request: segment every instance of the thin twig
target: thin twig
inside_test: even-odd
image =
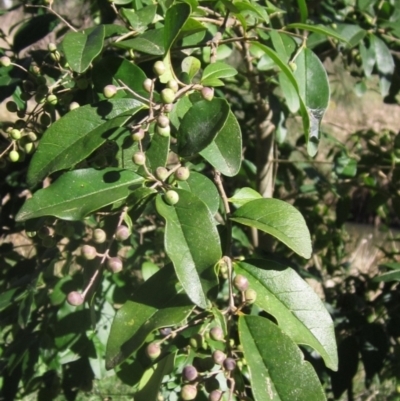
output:
[[[79,31],[75,28],[59,14],[54,10],[50,7],[45,6],[41,5],[26,5],[27,7],[38,8],[43,8],[48,10],[55,15],[66,25],[72,30],[75,32]]]

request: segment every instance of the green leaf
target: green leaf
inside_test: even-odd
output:
[[[129,23],[133,30],[139,32],[143,32],[146,30],[147,26],[151,24],[155,18],[157,7],[156,5],[150,5],[136,11],[131,9],[123,8],[121,10],[122,15],[127,19]]]
[[[317,375],[309,362],[305,361],[302,352],[280,328],[270,321],[262,317],[256,316],[240,316],[239,321],[239,334],[245,358],[249,367],[252,392],[255,401],[291,401],[295,400],[322,401],[326,399]]]
[[[43,216],[53,216],[67,220],[80,220],[90,213],[115,202],[120,201],[126,198],[133,187],[138,186],[143,182],[143,178],[130,171],[112,168],[101,170],[89,169],[75,170],[64,174],[47,188],[39,190],[34,193],[33,197],[27,200],[18,213],[16,217],[16,221],[22,221]]]
[[[183,288],[178,288],[175,274],[171,264],[159,270],[159,271],[152,276],[136,291],[132,301],[127,301],[117,313],[113,321],[110,334],[107,345],[106,358],[106,368],[111,369],[123,361],[142,346],[148,335],[154,330],[164,327],[173,326],[182,322],[191,312],[194,306],[183,292]]]
[[[70,112],[57,121],[45,132],[33,157],[28,171],[27,182],[32,186],[39,182],[49,174],[56,171],[69,168],[83,160],[104,143],[116,129],[123,125],[136,113],[145,106],[138,101],[133,99],[115,99],[101,102],[97,104],[83,106]]]
[[[265,199],[255,199],[247,203],[234,212],[231,219],[241,224],[254,227],[275,237],[301,256],[305,258],[310,258],[312,251],[310,234],[305,221],[300,212],[291,205],[281,200],[271,198]]]
[[[357,172],[357,160],[348,156],[347,154],[343,153],[340,156],[335,159],[335,171],[338,175],[346,177],[355,177],[355,176]]]
[[[346,38],[339,34],[334,30],[331,28],[327,26],[319,25],[313,25],[301,23],[294,23],[286,26],[286,29],[298,29],[321,34],[330,37],[334,38],[349,45],[350,45]]]
[[[204,202],[210,211],[213,216],[217,213],[220,203],[220,199],[218,191],[216,187],[212,181],[204,175],[196,172],[195,171],[191,171],[189,178],[187,181],[178,182],[179,188],[186,190],[191,192]]]
[[[217,63],[208,64],[204,70],[202,75],[201,84],[204,86],[222,86],[225,84],[219,78],[226,78],[231,77],[237,74],[237,70],[234,68],[223,62],[215,62]]]
[[[360,43],[359,49],[363,67],[364,73],[367,78],[371,77],[376,62],[376,58],[374,46],[370,46],[368,49],[364,44],[365,43]]]
[[[234,1],[234,7],[240,12],[250,12],[254,15],[262,19],[265,23],[269,24],[269,17],[265,7],[259,5],[254,2],[252,3],[244,1]]]
[[[240,189],[235,193],[233,197],[232,197],[227,200],[233,203],[235,207],[239,207],[253,200],[263,198],[258,192],[250,188],[246,187]]]
[[[304,101],[309,117],[310,124],[307,148],[309,155],[314,157],[317,152],[320,134],[320,124],[323,116],[328,106],[330,98],[330,93],[329,82],[326,71],[322,63],[316,55],[310,49],[306,48],[296,57],[296,62],[297,68],[294,74],[298,84],[300,96]]]
[[[373,278],[373,281],[376,282],[385,282],[396,281],[400,281],[400,271],[398,270],[394,271],[387,272]]]
[[[307,4],[305,0],[297,0],[299,10],[300,14],[300,18],[303,23],[307,20],[308,16],[308,11]]]
[[[214,139],[223,127],[227,120],[230,112],[229,105],[224,99],[215,98],[211,101],[202,100],[194,104],[184,116],[181,122],[177,136],[178,142],[178,154],[183,157],[192,156],[200,152],[208,146]]]
[[[156,29],[150,30],[145,32],[139,36],[135,38],[113,43],[114,46],[125,49],[131,49],[147,54],[159,56],[164,55],[165,51],[164,46],[164,27]]]
[[[296,90],[288,78],[284,73],[279,73],[278,78],[280,87],[282,91],[282,93],[286,101],[286,103],[290,111],[290,112],[295,113],[299,111],[300,105],[299,96]]]
[[[201,156],[205,159],[216,169],[224,175],[231,177],[236,175],[240,171],[242,156],[242,137],[239,124],[234,114],[230,110],[228,116],[223,126],[214,139],[207,147],[200,152]]]
[[[358,25],[348,24],[339,24],[341,23],[337,24],[337,31],[341,36],[341,37],[345,38],[347,42],[349,47],[351,48],[355,46],[360,43],[365,36],[367,32]]]
[[[182,74],[183,74],[182,78],[187,84],[191,83],[195,75],[197,74],[201,67],[201,63],[199,59],[198,59],[194,57],[190,56],[183,59],[181,64]]]
[[[388,95],[395,67],[393,57],[389,49],[385,43],[381,39],[374,35],[370,36],[371,45],[374,49],[375,54],[376,58],[376,64],[378,71],[380,79],[380,87],[382,98]]]
[[[164,45],[165,53],[167,53],[170,49],[189,17],[191,13],[191,8],[189,4],[185,3],[177,3],[168,9],[165,16],[164,33]]]
[[[312,347],[321,355],[329,369],[337,370],[338,362],[334,325],[330,315],[319,297],[305,281],[291,268],[271,260],[246,260],[234,264],[235,274],[241,274],[248,278],[250,287],[257,292],[256,305],[275,317],[280,327],[294,342]]]
[[[297,47],[296,43],[291,37],[286,34],[272,30],[270,33],[270,37],[273,45],[276,51],[280,57],[282,61],[286,63],[290,60]]]
[[[165,137],[158,134],[154,133],[150,142],[146,150],[146,159],[148,167],[155,173],[156,168],[161,166],[165,167],[167,163],[170,147],[170,137]]]
[[[190,192],[179,189],[175,189],[179,196],[179,202],[173,206],[167,205],[162,196],[158,195],[156,201],[157,212],[166,220],[165,236],[164,240],[166,253],[173,263],[179,280],[192,302],[204,309],[209,306],[208,298],[213,296],[217,288],[218,281],[213,267],[221,257],[221,248],[219,236],[212,216],[206,205],[198,198]]]
[[[94,58],[98,56],[103,49],[105,33],[105,29],[103,25],[99,25],[88,34],[83,31],[81,32],[71,32],[67,33],[63,40],[62,44],[65,56],[72,70],[79,73],[86,71],[94,59]]]

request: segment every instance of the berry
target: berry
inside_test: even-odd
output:
[[[161,181],[164,181],[168,176],[168,170],[164,167],[160,166],[159,168],[158,166],[155,172],[156,177]]]
[[[55,106],[57,104],[58,100],[56,95],[52,94],[48,96],[46,100],[48,104]]]
[[[44,125],[45,126],[49,126],[51,123],[51,119],[50,115],[49,115],[45,113],[43,113],[40,117],[40,123]]]
[[[140,128],[132,134],[132,140],[136,142],[137,142],[141,141],[144,137],[145,135],[145,131],[141,128]]]
[[[187,401],[193,400],[196,398],[197,394],[197,390],[196,386],[188,384],[184,386],[183,386],[180,393],[182,400]]]
[[[211,339],[212,339],[216,341],[222,341],[224,337],[224,335],[223,330],[219,327],[215,326],[217,327],[213,327],[210,331],[210,335]]]
[[[118,226],[115,233],[115,237],[117,241],[123,241],[129,238],[131,233],[130,232],[130,231],[127,226],[121,225],[119,226]]]
[[[16,103],[13,101],[8,101],[6,104],[6,106],[7,110],[11,113],[16,113],[18,111],[18,107]]]
[[[160,344],[156,342],[151,342],[146,348],[146,353],[149,358],[153,360],[159,357],[161,353],[161,349]]]
[[[209,401],[220,401],[222,400],[223,392],[220,390],[216,389],[216,390],[211,391],[208,398]]]
[[[48,227],[44,226],[43,226],[38,230],[37,234],[40,239],[44,239],[44,238],[49,236],[50,235],[50,231]]]
[[[83,304],[84,300],[82,294],[76,291],[73,291],[69,293],[67,297],[67,301],[70,305],[77,306]]]
[[[29,154],[34,150],[34,146],[32,142],[27,142],[29,143],[25,143],[23,146],[25,153]]]
[[[255,290],[250,288],[245,291],[245,299],[247,304],[253,304],[256,300],[257,294]]]
[[[213,99],[214,95],[214,89],[209,87],[203,87],[201,91],[202,98],[208,101],[211,101]]]
[[[223,364],[226,358],[226,354],[223,352],[219,350],[215,350],[212,355],[213,360],[215,364],[221,365]]]
[[[138,165],[144,165],[146,160],[146,157],[144,153],[142,152],[136,152],[132,157],[133,162]]]
[[[176,93],[179,89],[179,86],[177,81],[172,79],[168,81],[166,86],[171,89]]]
[[[163,103],[166,104],[171,104],[174,102],[175,98],[175,94],[173,90],[169,88],[166,88],[161,91],[161,98]]]
[[[17,129],[12,129],[10,133],[10,137],[15,140],[19,140],[20,139],[22,135],[21,136],[21,131]]]
[[[144,90],[150,93],[152,91],[153,85],[153,81],[150,79],[148,78],[144,80],[143,85]]]
[[[88,245],[84,245],[81,250],[82,256],[87,260],[92,260],[96,258],[97,254],[97,253],[96,249],[92,246]]]
[[[183,368],[182,375],[183,381],[189,381],[189,382],[193,381],[198,377],[198,373],[197,369],[193,366],[192,365],[188,365]]]
[[[237,275],[236,275],[233,281],[233,284],[236,289],[243,292],[244,291],[245,291],[248,289],[249,285],[248,279],[244,276],[240,274],[239,274]]]
[[[74,110],[80,107],[79,103],[74,101],[72,102],[71,102],[69,106],[69,110]]]
[[[170,136],[170,132],[171,130],[169,125],[166,127],[162,127],[158,125],[156,127],[157,133],[161,136],[165,137],[169,137]]]
[[[165,115],[162,114],[158,116],[157,121],[158,126],[162,127],[163,128],[168,127],[170,125],[170,121],[168,117]]]
[[[59,62],[61,59],[61,54],[57,51],[53,51],[55,52],[50,53],[50,56],[53,61]]]
[[[55,52],[57,50],[57,46],[53,43],[49,43],[48,46],[47,45],[49,51],[51,52]]]
[[[171,112],[173,108],[173,104],[165,104],[163,108],[163,110],[165,113],[169,113]]]
[[[105,242],[107,237],[107,236],[104,230],[100,229],[101,228],[96,228],[93,233],[93,238],[94,242],[100,244]]]
[[[123,267],[123,264],[121,259],[117,257],[113,257],[109,259],[108,258],[107,264],[109,268],[113,273],[117,273],[121,271]]]
[[[182,166],[178,168],[178,169],[175,173],[175,178],[180,181],[185,181],[189,178],[190,174],[190,170],[186,167]]]
[[[229,357],[225,359],[223,363],[224,368],[228,371],[233,371],[236,367],[236,361],[232,358]]]
[[[204,381],[206,391],[210,393],[215,390],[218,390],[220,386],[219,382],[215,377],[211,377]]]
[[[20,159],[20,155],[18,151],[13,150],[9,153],[9,157],[10,161],[15,162],[16,162]]]
[[[29,141],[34,142],[37,140],[37,135],[33,132],[28,132],[26,135],[29,140]]]
[[[297,69],[297,67],[296,63],[295,63],[292,61],[288,63],[289,66],[292,71],[295,72]]]
[[[172,329],[169,327],[164,327],[159,330],[161,335],[164,337],[165,337],[171,334],[172,333]]]
[[[9,57],[5,56],[2,56],[0,59],[0,65],[4,67],[7,67],[11,65],[11,61]]]
[[[173,190],[168,190],[165,194],[164,196],[165,200],[168,204],[172,206],[178,203],[179,199],[179,196],[177,192]]]
[[[164,74],[166,70],[165,63],[164,65],[163,61],[158,60],[160,61],[156,61],[153,66],[153,72],[158,76],[160,76]]]
[[[117,92],[117,89],[115,85],[108,85],[104,87],[103,91],[103,95],[108,99],[109,99],[115,96]]]

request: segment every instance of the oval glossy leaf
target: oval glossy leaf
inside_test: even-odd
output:
[[[240,171],[242,156],[242,139],[240,127],[234,114],[230,110],[225,123],[213,141],[204,149],[200,152],[201,156],[209,162],[213,167],[224,175],[231,177],[236,175]]]
[[[190,84],[195,75],[197,74],[201,67],[201,64],[200,60],[194,57],[190,56],[184,58],[181,64],[182,75],[182,79],[188,84]]]
[[[233,213],[231,220],[235,221],[241,224],[254,227],[273,236],[282,242],[299,255],[305,258],[310,258],[312,251],[310,234],[304,218],[298,210],[291,205],[281,200],[270,198],[265,198],[251,201],[242,206]]]
[[[251,387],[255,401],[291,401],[295,400],[320,401],[325,401],[326,399],[318,377],[311,364],[304,360],[303,354],[294,342],[273,323],[267,319],[259,316],[240,316],[239,321],[239,334],[245,358],[249,367]]]
[[[99,25],[88,34],[84,32],[70,32],[66,34],[62,43],[65,56],[72,70],[79,73],[86,71],[94,59],[94,58],[98,56],[103,49],[105,33],[105,29],[103,25]]]
[[[132,49],[146,54],[155,55],[164,55],[165,50],[164,47],[164,27],[157,29],[149,30],[145,32],[139,36],[134,38],[119,42],[114,42],[113,45],[124,49]]]
[[[237,70],[234,68],[223,62],[215,62],[217,63],[208,64],[206,68],[204,69],[201,80],[201,84],[205,86],[222,86],[225,84],[219,78],[226,78],[231,77],[237,74]]]
[[[116,314],[113,321],[107,345],[106,356],[106,365],[107,369],[111,369],[127,358],[134,352],[141,347],[148,335],[154,330],[164,327],[173,326],[183,321],[190,313],[194,307],[187,296],[183,292],[183,288],[178,288],[176,277],[171,264],[161,269],[147,280],[136,292],[132,300],[127,301]]]
[[[235,193],[233,197],[232,197],[227,200],[233,203],[235,207],[239,207],[242,206],[250,201],[263,198],[261,194],[251,188],[247,187],[244,187],[239,190]]]
[[[137,11],[125,8],[122,8],[121,11],[123,15],[128,21],[134,31],[141,32],[145,31],[148,25],[152,23],[156,14],[157,6],[155,5],[150,5],[137,10]]]
[[[338,23],[337,26],[337,31],[341,36],[341,37],[345,38],[348,44],[348,47],[352,48],[353,47],[359,44],[366,35],[368,33],[358,25],[348,24],[342,24]]]
[[[164,33],[164,46],[165,52],[168,52],[174,42],[188,19],[191,13],[191,8],[189,4],[185,3],[177,3],[168,9],[165,16]]]
[[[286,26],[286,29],[298,29],[321,34],[330,37],[334,38],[349,45],[350,45],[346,38],[337,33],[336,31],[331,28],[327,26],[319,25],[313,25],[301,23],[294,23]]]
[[[218,283],[214,269],[215,265],[221,257],[221,248],[219,235],[211,213],[205,204],[193,194],[185,190],[175,189],[179,196],[179,202],[173,206],[168,205],[161,195],[157,195],[156,203],[157,211],[166,221],[164,242],[166,252],[174,265],[177,276],[184,289],[190,298],[195,304],[204,309],[209,305],[209,298],[214,296]]]
[[[251,288],[257,292],[256,305],[276,318],[280,328],[298,344],[308,345],[318,352],[324,360],[327,367],[332,370],[337,370],[338,362],[334,325],[330,315],[319,297],[305,281],[291,268],[271,260],[247,260],[233,264],[236,274],[241,274],[248,278]]]
[[[143,178],[132,172],[127,170],[108,168],[103,170],[87,169],[75,170],[64,174],[57,180],[48,187],[35,192],[32,198],[28,199],[16,216],[16,221],[22,221],[43,216],[54,216],[66,220],[80,220],[90,213],[115,202],[124,200],[135,186],[139,186],[143,182]]]
[[[214,139],[223,127],[227,120],[230,112],[228,103],[223,99],[215,98],[211,101],[202,100],[194,104],[184,116],[181,122],[177,136],[178,142],[178,155],[185,157],[191,156],[200,152],[208,146]]]
[[[208,208],[213,216],[217,213],[220,203],[220,199],[218,191],[214,183],[208,178],[205,175],[192,171],[187,181],[177,182],[180,188],[191,192],[197,196],[201,200],[205,203]]]
[[[71,167],[84,159],[105,142],[116,129],[123,125],[136,113],[145,106],[135,99],[116,99],[114,100],[104,101],[94,105],[86,105],[71,111],[53,124],[49,128],[42,137],[29,167],[27,179],[29,185],[34,185],[53,172]]]
[[[320,134],[320,124],[323,116],[328,106],[330,98],[330,90],[329,83],[326,71],[320,59],[310,49],[306,48],[296,57],[296,61],[297,68],[294,75],[298,84],[300,96],[303,100],[307,109],[309,116],[310,123],[307,147],[310,156],[314,156],[317,152]]]

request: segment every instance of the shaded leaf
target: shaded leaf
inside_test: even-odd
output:
[[[347,42],[349,47],[351,48],[359,44],[365,36],[367,32],[358,25],[348,24],[339,24],[341,23],[337,24],[337,31],[342,37],[346,39]]]
[[[310,346],[320,354],[324,360],[327,367],[333,370],[337,370],[338,360],[333,320],[319,297],[307,283],[291,268],[270,260],[255,260],[242,261],[234,264],[235,272],[248,278],[251,288],[257,292],[256,305],[276,318],[280,328],[298,344]]]
[[[240,316],[239,321],[239,335],[245,358],[249,367],[251,387],[255,401],[266,401],[270,400],[291,401],[295,400],[322,401],[326,399],[317,375],[309,362],[305,361],[302,352],[296,345],[280,328],[270,321],[262,317],[256,316]]]
[[[34,193],[33,197],[26,201],[16,216],[16,221],[22,221],[43,216],[54,216],[66,220],[79,220],[90,213],[115,202],[123,200],[129,195],[130,190],[134,187],[140,185],[144,179],[131,171],[111,168],[102,170],[88,169],[76,170],[63,174],[60,178],[49,186]]]
[[[165,16],[164,33],[164,44],[165,54],[169,51],[172,45],[179,35],[179,34],[189,17],[191,13],[191,8],[189,4],[185,3],[177,3],[168,9]]]
[[[179,280],[189,297],[195,304],[204,309],[208,307],[210,297],[214,296],[218,283],[214,268],[215,263],[221,258],[221,249],[219,236],[212,216],[206,205],[192,193],[181,189],[175,189],[179,196],[179,202],[173,206],[167,205],[162,196],[158,195],[156,201],[157,211],[166,221],[165,235],[164,239],[166,252],[173,263]]]
[[[254,227],[275,237],[301,256],[305,258],[310,258],[312,253],[310,233],[303,217],[299,211],[291,205],[281,200],[269,198],[264,200],[264,198],[251,201],[242,206],[233,213],[231,220],[235,221],[241,224]]]
[[[151,24],[155,18],[157,7],[156,5],[150,5],[137,10],[137,11],[125,8],[122,8],[121,11],[122,15],[127,19],[133,30],[138,32],[142,32],[146,30],[147,26]]]

